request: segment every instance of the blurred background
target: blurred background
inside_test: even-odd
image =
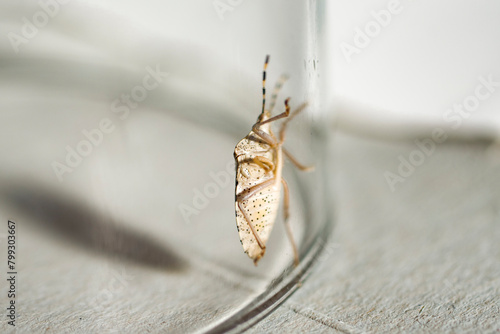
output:
[[[363,108],[362,115],[378,123],[381,119],[392,124],[408,120],[413,127],[404,129],[411,133],[421,129],[417,126],[443,122],[442,126],[452,125],[456,122],[444,119],[452,117],[448,112],[456,104],[462,104],[480,83],[479,77],[497,76],[499,52],[495,42],[499,34],[496,19],[500,9],[495,1],[482,1],[476,4],[465,1],[442,1],[438,4],[425,1],[415,2],[402,0],[393,2],[389,1],[332,1],[331,6],[332,55],[335,71],[333,78],[335,92],[339,97],[365,104],[371,108]],[[479,106],[462,118],[468,120],[455,129],[459,135],[471,134],[479,126],[478,132],[492,132],[491,126],[498,130],[498,94],[494,94],[481,102]],[[353,116],[345,115],[349,120],[349,125]],[[393,129],[390,133],[402,129]]]
[[[499,163],[500,93],[499,2],[385,0],[286,1],[196,0],[183,2],[62,0],[8,1],[0,3],[0,166],[0,235],[1,277],[7,276],[7,220],[16,221],[17,273],[16,328],[24,332],[269,332],[394,332],[407,331],[456,332],[499,330],[500,291]],[[242,251],[234,223],[234,145],[248,133],[260,110],[262,65],[266,54],[272,55],[268,70],[268,91],[283,72],[290,76],[276,102],[276,110],[282,110],[284,97],[292,96],[292,107],[308,100],[309,108],[289,126],[286,146],[302,163],[316,165],[315,173],[299,173],[288,163],[283,174],[291,188],[291,222],[301,255],[301,266],[292,267],[292,252],[279,217],[263,259],[256,268]],[[0,304],[7,307],[9,285],[2,278]],[[3,318],[1,332],[15,331]]]

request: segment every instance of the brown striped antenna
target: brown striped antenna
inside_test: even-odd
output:
[[[266,55],[263,72],[263,77],[262,84],[263,86],[262,91],[263,95],[262,110],[261,116],[263,116],[265,112],[266,91],[265,85],[266,83],[266,72],[270,57],[269,55]]]

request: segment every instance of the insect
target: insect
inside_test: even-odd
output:
[[[306,108],[307,103],[302,104],[290,114],[289,98],[284,100],[285,111],[275,116],[271,116],[279,92],[284,83],[288,78],[284,75],[277,81],[268,110],[266,107],[266,71],[270,58],[268,54],[265,59],[262,84],[262,110],[250,133],[236,145],[234,155],[236,166],[235,206],[237,226],[239,237],[245,253],[253,260],[255,265],[265,255],[267,241],[277,216],[281,194],[281,185],[284,190],[284,220],[287,234],[292,246],[294,257],[294,264],[298,266],[299,258],[297,249],[288,220],[289,216],[289,189],[287,183],[282,176],[283,156],[287,157],[298,169],[306,171],[314,168],[301,165],[283,146],[286,128],[289,121]],[[271,123],[284,118],[277,136],[272,132]]]

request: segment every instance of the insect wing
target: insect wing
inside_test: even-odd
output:
[[[280,193],[276,186],[272,185],[263,189],[247,200],[242,202],[241,206],[245,214],[240,210],[238,203],[236,203],[236,218],[239,236],[244,250],[247,255],[256,262],[264,255],[265,249],[261,248],[254,235],[254,230],[265,247],[275,221],[279,204],[279,197]],[[249,223],[253,225],[253,230],[248,224],[246,217],[251,221]]]

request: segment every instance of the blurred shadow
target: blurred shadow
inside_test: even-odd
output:
[[[225,134],[237,139],[247,134],[258,113],[252,111],[241,95],[245,93],[230,87],[232,82],[221,84],[209,82],[209,78],[214,76],[231,78],[231,71],[220,69],[216,73],[208,72],[206,68],[219,68],[203,56],[202,62],[197,49],[188,48],[184,53],[177,49],[177,54],[164,58],[160,68],[167,70],[175,69],[177,72],[170,74],[160,87],[149,92],[147,98],[140,103],[140,108],[133,109],[134,114],[143,112],[147,109],[192,123],[203,128],[212,130],[218,133]],[[69,59],[27,59],[3,54],[0,58],[0,75],[4,81],[22,86],[37,86],[64,92],[69,96],[74,94],[92,101],[103,101],[111,107],[113,101],[139,83],[143,82],[146,71],[136,65],[131,68],[121,68],[111,64]],[[196,73],[207,73],[194,77],[189,73],[183,72],[186,63],[197,69]],[[249,120],[241,116],[249,115]]]
[[[3,185],[0,195],[6,203],[29,215],[45,230],[83,248],[114,259],[129,261],[141,265],[173,271],[182,271],[188,264],[173,252],[164,245],[160,245],[145,234],[127,227],[112,223],[111,219],[100,213],[76,199],[56,193],[45,187],[29,183],[29,189],[25,183]]]

